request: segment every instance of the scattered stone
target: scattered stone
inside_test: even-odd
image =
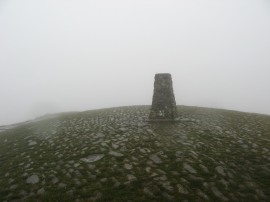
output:
[[[218,173],[223,176],[227,176],[226,175],[222,166],[218,166],[215,168]]]
[[[198,196],[200,197],[205,201],[209,201],[209,197],[203,192],[199,189],[197,191]]]
[[[97,191],[94,193],[94,196],[90,198],[90,201],[95,201],[99,200],[102,196],[101,192]]]
[[[172,201],[174,200],[174,196],[171,195],[165,192],[162,192],[162,196],[165,198],[167,199],[165,200]]]
[[[127,175],[128,181],[134,181],[138,179],[134,176],[134,175],[130,174]]]
[[[121,130],[123,132],[129,131],[128,130],[128,129],[123,127],[118,130]]]
[[[55,177],[52,179],[52,183],[55,184],[59,182],[59,179]]]
[[[153,162],[157,164],[161,164],[162,162],[162,161],[158,156],[154,154],[155,155],[152,155],[149,157]]]
[[[154,195],[149,189],[149,188],[144,187],[143,192],[148,195],[152,197],[154,197]]]
[[[167,191],[172,192],[174,191],[174,188],[172,187],[170,182],[166,181],[167,182],[162,183],[162,185]]]
[[[129,164],[125,163],[127,164],[124,164],[124,168],[128,170],[131,170],[133,166]]]
[[[201,164],[198,166],[200,166],[204,173],[208,174],[209,172],[208,168],[205,166]]]
[[[119,147],[119,145],[112,143],[113,150],[114,149],[118,149]]]
[[[92,154],[94,155],[90,155],[85,158],[83,158],[80,160],[86,163],[90,163],[95,162],[100,160],[105,156],[102,154]]]
[[[103,178],[99,181],[104,182],[108,181],[107,180],[107,178]]]
[[[34,184],[39,183],[39,177],[37,175],[33,175],[29,177],[28,177],[26,181],[26,183],[30,184]]]
[[[189,193],[181,184],[177,184],[178,192],[181,194],[189,194]]]
[[[13,184],[15,185],[10,186],[10,190],[13,190],[17,188],[18,186],[18,184]]]
[[[41,194],[40,195],[45,193],[45,189],[43,188],[39,189],[37,192],[37,194]]]
[[[37,144],[37,142],[35,141],[30,140],[28,143],[28,146],[33,146]]]
[[[227,199],[214,185],[211,189],[214,195],[218,198],[223,201],[228,201],[228,197]]]
[[[112,181],[114,182],[114,187],[119,187],[120,186],[120,182],[114,177],[112,177]]]
[[[183,164],[184,169],[193,174],[196,174],[197,172],[192,166],[186,163]]]
[[[150,173],[151,169],[150,167],[146,167],[146,172],[149,173]]]
[[[57,186],[60,188],[65,188],[67,185],[63,183],[61,183]]]
[[[111,151],[108,153],[112,156],[116,157],[120,157],[125,156],[123,154],[118,152],[112,151]]]

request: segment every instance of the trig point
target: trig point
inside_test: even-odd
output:
[[[151,111],[149,117],[150,121],[174,121],[177,117],[177,111],[175,98],[173,90],[172,78],[170,74],[166,73],[162,73],[164,74],[155,74],[154,93],[152,103]]]

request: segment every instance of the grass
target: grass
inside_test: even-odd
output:
[[[25,124],[16,128],[0,133],[0,201],[75,201],[130,201],[186,201],[270,201],[270,116],[215,109],[211,109],[194,107],[178,106],[179,121],[174,123],[161,123],[147,122],[150,106],[133,106],[63,114],[59,116]],[[79,160],[92,154],[105,154],[104,158],[96,162],[88,164]],[[36,174],[39,178],[39,182],[35,184],[26,183],[27,178]],[[154,155],[160,159],[161,163],[155,163],[150,157]],[[197,172],[194,173],[184,167],[184,163],[189,165]],[[219,173],[216,167],[222,167],[224,173]],[[111,150],[122,155],[119,156],[110,154]],[[181,191],[178,187],[183,187],[187,192]],[[126,164],[131,165],[129,169],[125,168]],[[135,180],[129,179],[130,174]]]

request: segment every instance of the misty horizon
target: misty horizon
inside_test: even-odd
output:
[[[1,94],[0,111],[0,126],[30,120],[48,113],[54,113],[86,110],[133,105],[151,105],[154,87],[154,77],[156,73],[170,73],[172,76],[174,92],[177,105],[217,108],[264,114],[270,114],[270,95],[269,91],[270,81],[270,59],[269,55],[270,45],[270,1],[262,0],[255,1],[247,0],[219,2],[211,0],[186,2],[187,1],[125,1],[121,0],[111,1],[49,1],[43,2],[30,0],[22,1],[9,1],[5,0],[0,2],[0,90]]]

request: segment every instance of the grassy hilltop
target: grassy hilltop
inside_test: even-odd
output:
[[[270,201],[270,116],[222,110],[193,107],[178,106],[179,121],[174,123],[151,123],[147,122],[150,106],[133,106],[89,111],[77,113],[68,113],[29,123],[0,133],[0,201],[134,201],[244,201]]]

